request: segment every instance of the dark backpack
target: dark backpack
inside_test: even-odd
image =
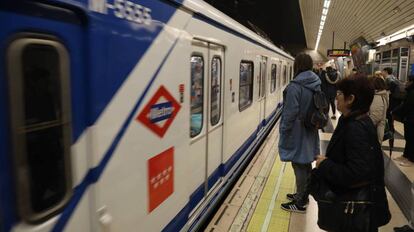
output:
[[[305,118],[304,116],[303,122],[304,120],[304,125],[306,128],[317,129],[322,129],[327,125],[329,118],[329,104],[325,95],[322,91],[314,91],[314,90],[303,85],[297,82],[292,82],[298,84],[304,88],[312,92],[313,94],[313,98],[311,103],[306,111]]]
[[[391,97],[400,100],[404,100],[406,96],[406,84],[403,82],[397,79],[393,78],[389,78],[388,80],[387,78],[387,84],[389,89],[391,93]]]

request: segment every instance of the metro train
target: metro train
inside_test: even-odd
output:
[[[282,107],[282,90],[293,76],[293,57],[201,0],[61,0],[27,1],[3,0],[0,4],[0,37],[2,54],[0,69],[0,231],[38,231],[195,231],[224,194],[265,136],[275,123]]]

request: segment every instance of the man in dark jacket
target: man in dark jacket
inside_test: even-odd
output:
[[[332,110],[333,116],[330,118],[335,119],[336,119],[336,111],[335,100],[337,87],[336,89],[336,84],[340,79],[337,70],[336,70],[331,67],[327,67],[326,69],[326,73],[322,78],[326,79],[325,80],[324,85],[325,83],[325,91],[324,91],[332,108]]]
[[[414,166],[414,75],[409,75],[406,90],[407,94],[406,97],[401,105],[397,107],[393,110],[394,117],[398,117],[404,124],[404,137],[406,141],[405,146],[404,152],[402,157],[400,160],[400,166]]]

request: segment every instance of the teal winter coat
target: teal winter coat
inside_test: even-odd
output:
[[[311,103],[313,104],[313,92],[308,89],[311,89],[319,91],[321,90],[321,82],[318,76],[313,71],[306,71],[298,74],[287,86],[283,93],[283,106],[279,130],[280,134],[279,139],[279,149],[280,159],[283,161],[289,161],[297,163],[306,164],[310,163],[314,160],[316,155],[320,154],[320,144],[318,130],[314,129],[305,128],[303,120],[307,110]]]

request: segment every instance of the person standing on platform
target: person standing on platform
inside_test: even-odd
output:
[[[319,177],[319,183],[323,183],[326,187],[323,193],[318,195],[318,224],[320,228],[334,232],[377,232],[379,227],[386,224],[390,221],[391,215],[389,210],[384,180],[384,161],[381,147],[377,139],[375,126],[368,115],[369,109],[374,97],[374,89],[366,76],[357,75],[341,80],[338,84],[337,101],[338,109],[342,114],[326,150],[326,156],[318,156],[316,162],[315,176]]]
[[[281,204],[281,208],[288,211],[302,213],[306,212],[306,207],[309,201],[308,197],[309,195],[308,189],[309,179],[312,168],[311,164],[320,152],[320,144],[318,130],[315,128],[305,128],[304,119],[311,104],[313,104],[313,91],[320,91],[321,82],[318,76],[312,70],[313,62],[311,57],[307,54],[301,53],[296,56],[294,64],[294,72],[295,76],[283,92],[283,106],[279,130],[280,134],[279,141],[279,149],[280,159],[285,162],[292,162],[292,166],[295,174],[296,182],[296,193],[287,194],[287,198],[292,201],[287,203]]]
[[[325,93],[331,106],[333,115],[331,118],[334,119],[336,119],[336,112],[335,99],[336,93],[337,87],[336,89],[336,84],[340,79],[337,71],[331,67],[327,67],[326,70],[325,78],[326,82],[326,88]]]
[[[383,69],[382,73],[384,77],[387,86],[387,90],[389,90],[390,94],[389,99],[390,97],[389,107],[387,113],[387,118],[390,128],[391,132],[393,133],[395,132],[394,125],[394,121],[392,117],[391,111],[401,103],[401,100],[397,99],[395,95],[398,87],[396,83],[396,78],[392,75],[393,71],[391,67],[388,67]]]
[[[386,90],[386,85],[384,80],[376,75],[371,80],[372,83],[375,90],[375,93],[373,101],[370,107],[369,114],[370,117],[376,127],[378,139],[380,144],[382,144],[384,133],[385,128],[387,111],[389,103],[389,98],[388,93]]]
[[[392,111],[393,117],[398,117],[404,125],[404,138],[406,141],[403,155],[396,160],[401,161],[399,164],[402,166],[414,166],[414,75],[410,75],[406,84],[406,97],[403,101],[401,105],[397,107]]]

